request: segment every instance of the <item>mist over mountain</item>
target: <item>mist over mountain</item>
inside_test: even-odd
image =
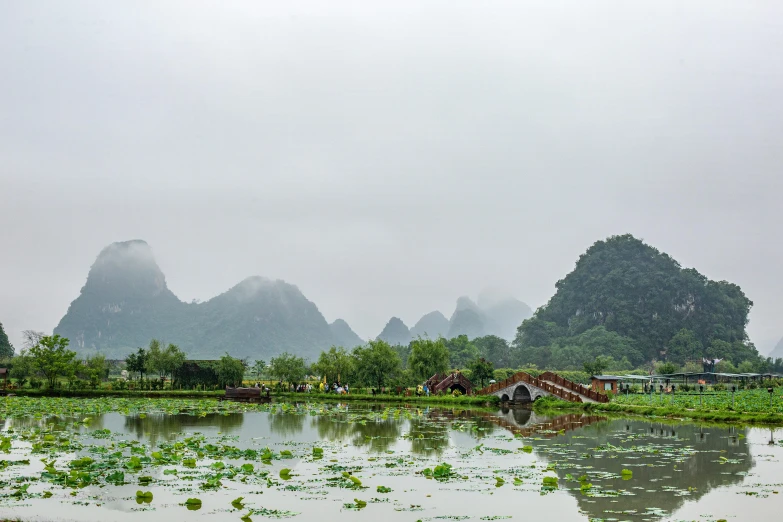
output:
[[[526,319],[532,316],[533,312],[528,305],[508,294],[497,290],[485,290],[480,293],[476,302],[466,296],[458,298],[454,313],[451,317],[448,332],[449,338],[461,335],[466,335],[470,338],[493,335],[510,340],[515,337],[518,326]]]
[[[435,339],[441,336],[445,337],[449,329],[449,321],[440,311],[434,311],[424,315],[411,329],[410,332],[412,338],[423,337],[428,337],[431,339]]]
[[[492,289],[488,289],[478,294],[477,307],[482,310],[487,322],[486,329],[488,334],[496,335],[507,340],[513,340],[522,321],[533,316],[533,310],[525,303],[502,291]]]
[[[392,317],[378,336],[377,339],[385,341],[391,345],[395,345],[399,344],[403,345],[407,345],[410,341],[412,339],[410,331],[401,319],[396,317]]]
[[[428,337],[433,339],[442,336],[448,338],[466,335],[471,339],[488,335],[494,335],[510,340],[514,339],[519,325],[526,319],[532,316],[533,312],[527,304],[500,290],[488,289],[480,292],[477,303],[468,296],[462,296],[457,299],[455,309],[449,320],[439,311],[430,312],[422,317],[410,330],[407,337],[399,319],[393,317],[378,338],[386,340],[392,338],[401,343],[404,338]]]
[[[470,339],[483,336],[487,329],[487,321],[484,314],[472,300],[466,297],[459,297],[456,308],[450,319],[450,323],[447,337],[452,338],[461,335],[467,335]]]
[[[774,359],[779,358],[783,358],[783,338],[781,338],[779,342],[775,345],[774,349],[770,352],[769,357],[771,357]]]
[[[329,325],[333,336],[337,345],[345,347],[350,349],[351,348],[365,344],[365,341],[360,338],[343,319],[338,319]]]
[[[286,350],[307,358],[314,358],[323,350],[334,344],[342,344],[346,339],[356,342],[346,332],[353,333],[344,321],[333,326],[329,325],[314,303],[308,300],[297,287],[280,280],[272,280],[256,276],[247,278],[227,291],[203,303],[183,303],[171,292],[148,244],[140,240],[113,243],[102,250],[89,272],[86,283],[54,331],[70,339],[72,349],[82,353],[102,353],[111,358],[122,358],[137,347],[146,346],[153,337],[177,344],[192,358],[216,358],[228,351],[234,356],[266,360]],[[341,333],[340,341],[334,331]]]
[[[164,275],[158,266],[148,245],[139,239],[109,245],[101,251],[88,273],[87,280],[79,295],[71,304],[66,314],[53,332],[69,338],[71,348],[81,352],[100,352],[113,357],[125,355],[125,350],[120,354],[118,350],[146,346],[153,337],[165,337],[167,341],[178,342],[176,338],[168,335],[173,325],[183,325],[177,330],[185,328],[186,306],[168,289]]]

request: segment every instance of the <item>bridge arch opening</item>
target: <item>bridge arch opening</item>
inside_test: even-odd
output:
[[[449,387],[450,392],[452,392],[455,390],[459,390],[462,395],[467,395],[468,391],[463,385],[459,383],[456,383]]]
[[[508,402],[510,401],[510,397],[506,394],[504,393],[501,397],[501,402]]]
[[[517,386],[514,391],[513,398],[515,403],[527,403],[532,402],[531,394],[528,388],[524,385]]]
[[[521,427],[527,425],[531,418],[532,414],[532,410],[526,409],[517,408],[513,410],[512,415],[517,425]]]

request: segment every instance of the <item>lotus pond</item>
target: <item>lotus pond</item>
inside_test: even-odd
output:
[[[315,403],[251,405],[204,400],[15,398],[0,398],[0,518],[27,520],[233,520],[365,520],[402,521],[536,519],[559,520],[777,520],[783,506],[779,492],[783,486],[783,429],[724,427],[571,414],[547,417],[525,410],[448,409],[362,404]]]

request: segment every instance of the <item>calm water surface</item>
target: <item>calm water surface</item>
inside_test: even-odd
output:
[[[250,519],[415,521],[420,520],[521,520],[546,516],[550,521],[593,520],[783,520],[783,485],[783,430],[711,427],[573,415],[546,418],[521,409],[492,411],[329,404],[296,407],[287,412],[256,411],[202,416],[154,414],[141,415],[105,414],[93,418],[88,426],[75,426],[72,419],[5,419],[3,430],[19,434],[43,427],[78,443],[75,450],[57,454],[53,466],[67,470],[73,460],[87,455],[99,463],[115,452],[143,457],[140,470],[123,468],[127,484],[69,488],[44,481],[45,465],[25,440],[14,440],[7,462],[29,459],[29,464],[13,464],[0,471],[3,489],[0,517],[26,520],[153,521],[192,520],[238,520],[253,510]],[[194,436],[202,447],[264,450],[292,452],[290,458],[276,458],[269,464],[242,458],[199,458],[195,468],[176,463],[154,465],[147,456]],[[420,473],[443,463],[451,464],[453,476],[439,482]],[[219,469],[221,461],[230,467],[252,462],[253,472],[236,474]],[[201,510],[188,510],[182,503],[193,497],[203,500]],[[153,492],[153,501],[137,503],[136,490]],[[344,471],[359,479],[363,488],[351,488]],[[557,477],[557,488],[543,488],[544,477]],[[242,495],[245,508],[237,509],[230,503]],[[29,488],[21,495],[13,493],[29,479]],[[322,459],[312,456],[315,447],[324,449]],[[284,467],[291,470],[288,481],[279,476]],[[217,488],[209,488],[209,479],[221,481]],[[368,504],[357,510],[355,498]],[[49,499],[39,496],[44,490],[53,493]],[[392,491],[378,492],[379,485]]]

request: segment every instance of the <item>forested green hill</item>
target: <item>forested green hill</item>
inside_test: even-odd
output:
[[[580,367],[582,363],[600,355],[610,356],[618,361],[627,359],[628,366],[636,366],[646,361],[665,360],[681,364],[707,357],[726,358],[736,363],[757,357],[756,349],[748,341],[745,328],[752,303],[737,285],[724,281],[712,281],[694,269],[686,269],[668,255],[628,234],[596,242],[578,260],[574,270],[556,284],[556,292],[549,302],[520,326],[514,344],[521,358],[538,365],[558,368]]]

